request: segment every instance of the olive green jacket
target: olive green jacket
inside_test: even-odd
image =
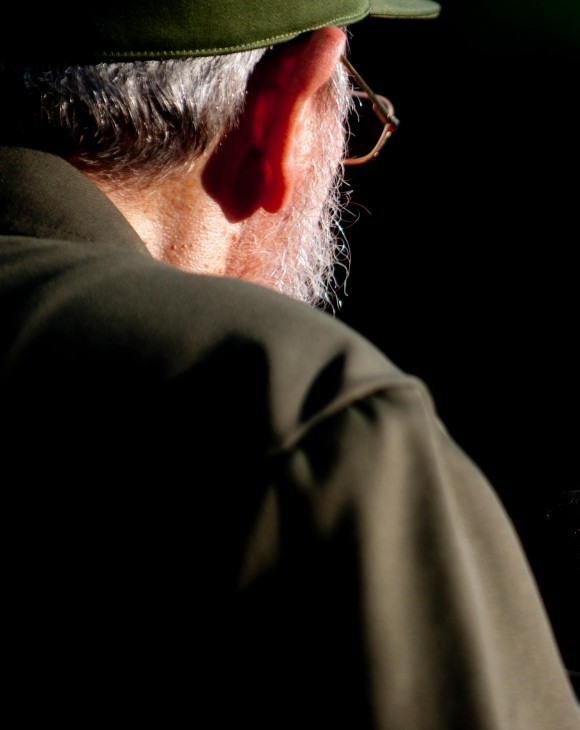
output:
[[[62,160],[36,151],[5,148],[0,149],[0,389],[3,478],[5,662],[10,668],[6,694],[23,717],[78,728],[100,723],[136,726],[318,730],[579,730],[578,708],[526,559],[493,488],[440,424],[426,387],[398,369],[367,341],[329,315],[259,287],[225,278],[191,275],[154,261],[120,213],[85,177]]]

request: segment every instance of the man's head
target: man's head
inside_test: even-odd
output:
[[[63,156],[88,175],[115,203],[134,226],[155,257],[190,270],[229,275],[260,283],[312,303],[326,302],[338,251],[344,256],[344,243],[338,238],[339,174],[344,142],[344,122],[350,99],[347,76],[339,62],[347,38],[341,28],[374,12],[385,17],[433,17],[439,6],[426,0],[296,0],[270,0],[265,11],[260,0],[169,0],[161,2],[103,2],[81,15],[39,10],[24,39],[0,30],[1,52],[0,75],[4,98],[13,100],[0,122],[0,143],[35,147]]]

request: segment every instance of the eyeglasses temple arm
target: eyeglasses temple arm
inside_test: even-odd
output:
[[[351,75],[360,87],[364,90],[375,106],[379,117],[382,123],[391,125],[395,130],[398,126],[399,122],[397,118],[392,115],[381,100],[376,95],[352,65],[346,56],[341,55],[341,61]]]

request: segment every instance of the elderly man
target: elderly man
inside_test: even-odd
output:
[[[513,530],[488,482],[445,432],[423,384],[399,370],[358,335],[313,305],[333,300],[332,270],[340,254],[338,172],[348,158],[344,128],[354,80],[370,95],[348,60],[346,28],[370,14],[389,18],[437,16],[439,6],[425,0],[269,0],[170,0],[159,2],[100,3],[96,9],[57,5],[18,9],[2,30],[0,82],[5,101],[0,127],[0,334],[4,489],[7,694],[23,719],[76,727],[103,723],[269,728],[379,728],[383,730],[570,730],[580,728],[580,716],[541,601]],[[397,125],[389,102],[372,97],[386,137]]]

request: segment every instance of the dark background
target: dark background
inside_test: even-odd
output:
[[[577,626],[580,615],[580,481],[578,477],[578,372],[577,275],[580,121],[576,108],[580,90],[580,6],[575,0],[442,0],[443,12],[437,21],[365,21],[352,27],[349,57],[374,90],[391,98],[402,124],[376,161],[346,171],[352,198],[351,213],[344,221],[353,259],[339,317],[369,338],[401,368],[422,378],[432,391],[440,416],[455,439],[486,473],[513,520],[533,568],[568,668],[580,672],[580,645]]]

